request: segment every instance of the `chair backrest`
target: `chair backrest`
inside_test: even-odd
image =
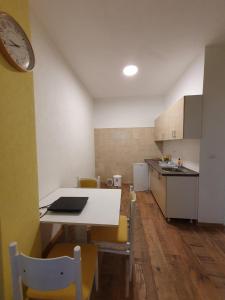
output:
[[[130,194],[130,204],[129,221],[129,240],[132,245],[133,242],[133,229],[135,220],[136,204],[136,193],[133,191],[131,191]]]
[[[77,180],[77,186],[81,188],[100,188],[100,176],[96,177],[98,178],[84,178],[78,177]]]
[[[11,270],[13,289],[13,300],[23,300],[22,286],[22,282],[26,286],[30,288],[43,291],[56,290],[60,289],[65,288],[73,282],[76,286],[76,294],[74,299],[81,300],[82,298],[82,290],[81,267],[81,260],[80,247],[76,246],[74,249],[74,258],[69,257],[65,256],[56,258],[48,259],[43,259],[30,257],[18,252],[17,249],[17,244],[18,243],[14,242],[9,245],[9,251],[11,266]]]

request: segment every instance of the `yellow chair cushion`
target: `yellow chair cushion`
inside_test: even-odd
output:
[[[79,184],[81,188],[97,188],[97,181],[95,179],[87,178],[82,178],[84,179],[80,179],[80,183]]]
[[[97,248],[93,245],[81,245],[81,252],[82,280],[82,284],[83,300],[87,300],[89,299],[93,284],[94,276],[96,268],[97,252]],[[33,299],[31,298],[38,299],[71,300],[75,300],[75,294],[76,288],[74,284],[70,284],[67,288],[51,291],[41,291],[28,288],[27,293],[27,297]],[[61,243],[55,245],[49,253],[48,258],[53,258],[63,256],[68,256],[73,257],[73,250],[75,245],[68,243]]]
[[[128,241],[128,221],[127,216],[120,215],[119,224],[119,226],[115,228],[95,226],[91,227],[90,234],[90,236],[91,240],[96,241],[118,243],[124,243]]]

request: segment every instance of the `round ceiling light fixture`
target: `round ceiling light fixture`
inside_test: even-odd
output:
[[[124,67],[123,72],[124,75],[130,77],[136,75],[138,72],[138,67],[135,65],[128,65]]]

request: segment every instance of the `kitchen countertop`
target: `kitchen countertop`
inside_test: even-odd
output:
[[[199,173],[197,172],[184,167],[183,167],[178,168],[182,170],[182,172],[170,171],[163,170],[163,169],[159,164],[159,160],[153,159],[145,159],[144,161],[150,166],[158,172],[163,176],[199,176]]]

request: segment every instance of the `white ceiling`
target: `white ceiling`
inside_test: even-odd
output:
[[[56,44],[87,89],[94,98],[107,98],[163,95],[178,78],[191,62],[202,50],[205,45],[225,41],[225,0],[37,0],[31,0],[31,6],[33,11],[51,35]],[[127,64],[136,64],[139,68],[139,74],[133,78],[125,78],[122,74],[122,68]]]

